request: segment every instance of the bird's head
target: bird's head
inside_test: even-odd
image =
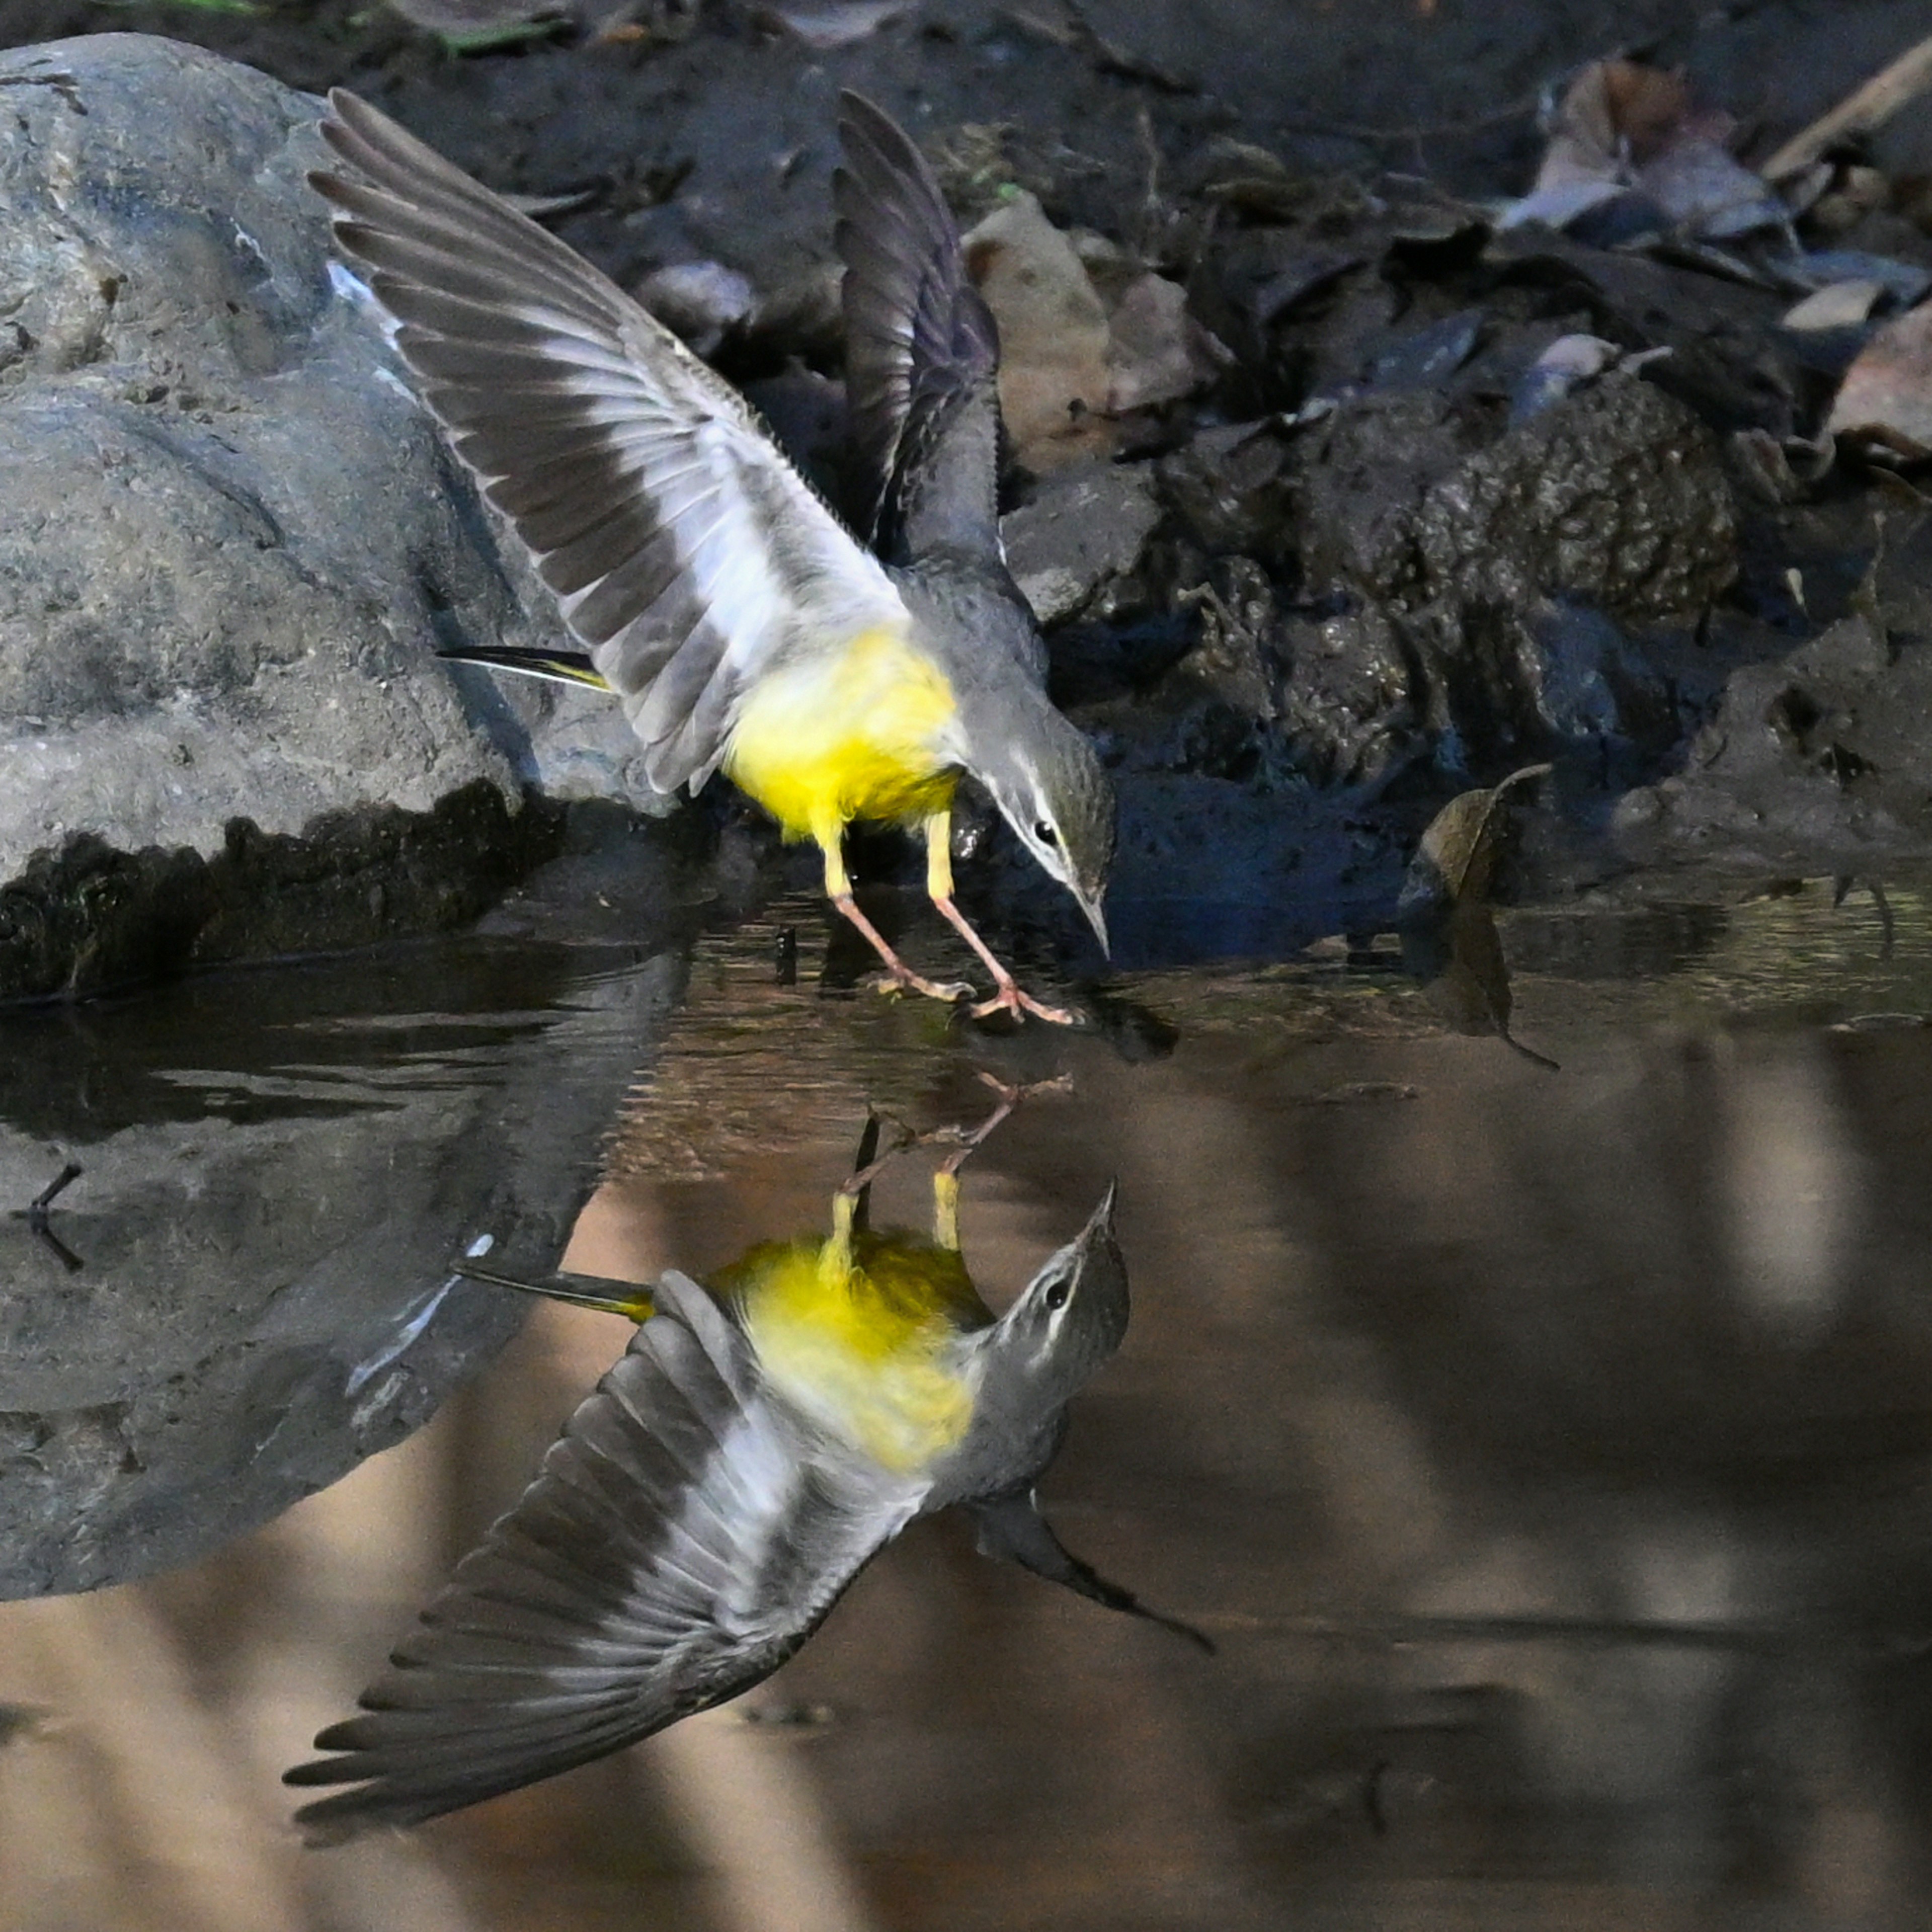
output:
[[[999,811],[1041,866],[1073,895],[1106,952],[1109,944],[1102,907],[1114,847],[1114,802],[1112,785],[1090,741],[1042,698],[1036,707],[1030,706],[1023,727],[1001,734],[974,760],[974,775],[988,791]]]
[[[1118,1348],[1126,1333],[1130,1310],[1126,1270],[1113,1229],[1117,1189],[1112,1184],[1080,1234],[1051,1256],[998,1324],[990,1341],[1005,1379],[1024,1389],[1028,1409],[1044,1415],[1065,1404]]]

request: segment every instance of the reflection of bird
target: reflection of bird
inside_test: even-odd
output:
[[[1063,1438],[1066,1402],[1120,1342],[1129,1316],[1125,1270],[1113,1237],[1112,1189],[1076,1239],[1052,1256],[1005,1315],[995,1321],[976,1292],[958,1250],[956,1159],[935,1178],[933,1235],[872,1229],[866,1211],[876,1129],[836,1201],[831,1235],[758,1246],[704,1288],[672,1272],[650,1293],[542,1290],[641,1321],[629,1351],[574,1414],[529,1490],[459,1568],[362,1701],[363,1713],[320,1733],[317,1748],[341,1754],[292,1769],[289,1783],[358,1786],[305,1806],[298,1817],[323,1843],[378,1823],[412,1825],[611,1752],[759,1682],[799,1648],[868,1559],[916,1517],[958,1504],[976,1517],[982,1546],[1115,1609],[1154,1615],[1066,1552],[1037,1510],[1031,1489]]]
[[[907,988],[956,997],[907,968],[854,902],[842,855],[844,827],[855,818],[922,827],[931,898],[992,973],[995,1007],[1066,1019],[1024,995],[952,903],[949,817],[959,774],[970,772],[1047,872],[1069,888],[1106,945],[1101,904],[1114,842],[1112,790],[1091,747],[1046,697],[1044,646],[1002,559],[994,500],[999,428],[995,326],[965,274],[958,230],[918,150],[880,110],[848,94],[840,128],[846,160],[837,183],[852,417],[873,479],[883,562],[855,542],[781,456],[742,399],[584,260],[353,96],[337,91],[323,134],[366,180],[311,177],[338,211],[334,232],[400,326],[395,340],[463,458],[531,550],[587,658],[482,650],[462,656],[608,686],[623,700],[658,790],[698,786],[719,767],[775,816],[788,837],[818,841],[829,894]]]

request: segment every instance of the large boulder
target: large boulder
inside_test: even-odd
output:
[[[110,34],[0,55],[0,999],[86,992],[184,964],[356,942],[464,920],[555,844],[556,812],[528,805],[533,787],[638,798],[633,742],[614,706],[542,687],[504,692],[487,674],[438,662],[437,646],[463,640],[542,646],[562,642],[553,607],[489,518],[404,381],[364,291],[332,260],[326,211],[304,178],[326,156],[314,128],[320,104],[250,70],[172,41]]]

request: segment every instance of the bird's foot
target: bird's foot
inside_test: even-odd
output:
[[[1048,1006],[1024,992],[1012,979],[1003,974],[997,982],[994,996],[971,1007],[972,1017],[982,1019],[1001,1010],[1011,1012],[1016,1020],[1029,1013],[1051,1024],[1072,1027],[1082,1024],[1082,1016],[1070,1010]]]
[[[930,1142],[949,1143],[955,1150],[940,1167],[940,1174],[955,1176],[966,1160],[1027,1098],[1040,1093],[1072,1091],[1072,1076],[1064,1073],[1037,1082],[1016,1084],[1006,1082],[983,1069],[978,1072],[979,1080],[993,1090],[998,1100],[994,1110],[975,1128],[956,1125],[936,1130],[921,1138]]]
[[[970,983],[957,982],[938,982],[928,979],[899,964],[896,969],[870,982],[874,990],[881,994],[896,997],[908,992],[952,1004],[973,997],[975,989]]]

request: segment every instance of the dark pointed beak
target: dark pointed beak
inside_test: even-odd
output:
[[[1090,895],[1076,887],[1074,894],[1099,942],[1103,956],[1111,957],[1110,943],[1100,892]]]
[[[1102,1198],[1084,1228],[1079,1240],[1082,1250],[1090,1248],[1099,1240],[1112,1240],[1114,1234],[1114,1221],[1118,1192],[1118,1180],[1110,1181]]]

